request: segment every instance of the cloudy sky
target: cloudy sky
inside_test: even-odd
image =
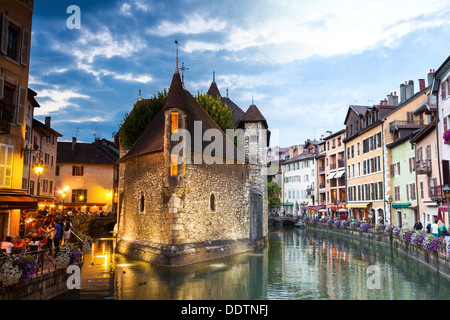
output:
[[[193,94],[208,90],[214,70],[219,89],[245,111],[254,102],[266,117],[271,130],[280,133],[272,145],[288,146],[319,137],[327,132],[344,129],[344,118],[350,104],[374,105],[399,88],[401,83],[413,79],[418,89],[418,78],[426,79],[430,69],[437,69],[450,54],[450,4],[448,0],[409,1],[257,0],[187,0],[181,1],[121,0],[117,1],[83,0],[38,0],[34,7],[29,87],[38,93],[37,99],[42,107],[35,112],[35,118],[42,120],[51,115],[53,128],[63,134],[62,140],[69,140],[76,135],[79,141],[92,142],[97,137],[111,140],[125,113],[130,111],[141,89],[143,99],[169,87],[175,67],[175,39],[180,43],[179,59],[189,70],[185,71],[185,86]],[[71,15],[66,9],[71,5],[78,5],[81,13],[80,29],[69,29],[66,22]]]

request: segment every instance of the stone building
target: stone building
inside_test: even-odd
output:
[[[116,251],[158,265],[174,267],[250,251],[265,244],[267,237],[267,180],[264,162],[268,141],[266,120],[254,104],[246,112],[240,115],[236,132],[245,133],[237,147],[183,86],[177,67],[172,80],[165,106],[130,149],[120,160],[120,202]]]

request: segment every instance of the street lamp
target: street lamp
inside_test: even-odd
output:
[[[66,194],[64,190],[59,190],[59,192],[62,198],[62,214],[64,214],[64,200],[66,196]]]
[[[443,193],[445,198],[446,198],[447,202],[447,212],[449,219],[449,225],[450,223],[450,188],[447,184],[443,189]]]
[[[40,175],[42,174],[44,169],[43,166],[42,161],[39,159],[38,163],[34,165],[34,171],[37,176],[37,195],[40,195],[40,183],[39,178],[40,180]]]
[[[390,211],[391,221],[391,225],[393,225],[393,218],[392,209],[392,205],[393,199],[391,195],[390,195],[388,199],[390,206]]]

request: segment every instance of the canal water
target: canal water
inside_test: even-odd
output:
[[[95,237],[91,253],[86,255],[82,271],[81,289],[58,297],[57,299],[104,300],[300,300],[444,300],[450,299],[450,282],[430,269],[389,248],[321,231],[292,228],[269,229],[269,242],[267,247],[257,251],[174,269],[159,267],[115,253],[115,239],[108,237]]]

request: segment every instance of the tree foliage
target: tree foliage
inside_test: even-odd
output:
[[[136,102],[131,112],[125,114],[119,126],[118,136],[123,146],[128,149],[133,145],[151,122],[161,110],[164,106],[166,102],[168,93],[165,88],[163,92],[159,92],[150,99],[147,99]],[[210,95],[201,93],[199,92],[196,98],[197,101],[225,133],[227,129],[234,129],[232,112],[228,109],[227,104],[223,105],[220,98],[215,99]]]
[[[228,108],[227,104],[222,104],[221,97],[215,98],[206,93],[198,92],[196,97],[195,97],[197,101],[205,110],[222,130],[226,133],[226,129],[235,129],[233,122],[233,116],[232,111]]]
[[[272,182],[268,182],[268,200],[270,205],[279,205],[281,202],[279,197],[278,199],[278,195],[281,189],[280,188],[276,182],[270,181]]]
[[[164,88],[163,92],[159,92],[150,99],[147,99],[136,102],[130,114],[126,113],[123,118],[123,119],[119,125],[119,130],[118,135],[123,146],[128,149],[133,145],[151,122],[162,109],[166,102],[168,93]]]

